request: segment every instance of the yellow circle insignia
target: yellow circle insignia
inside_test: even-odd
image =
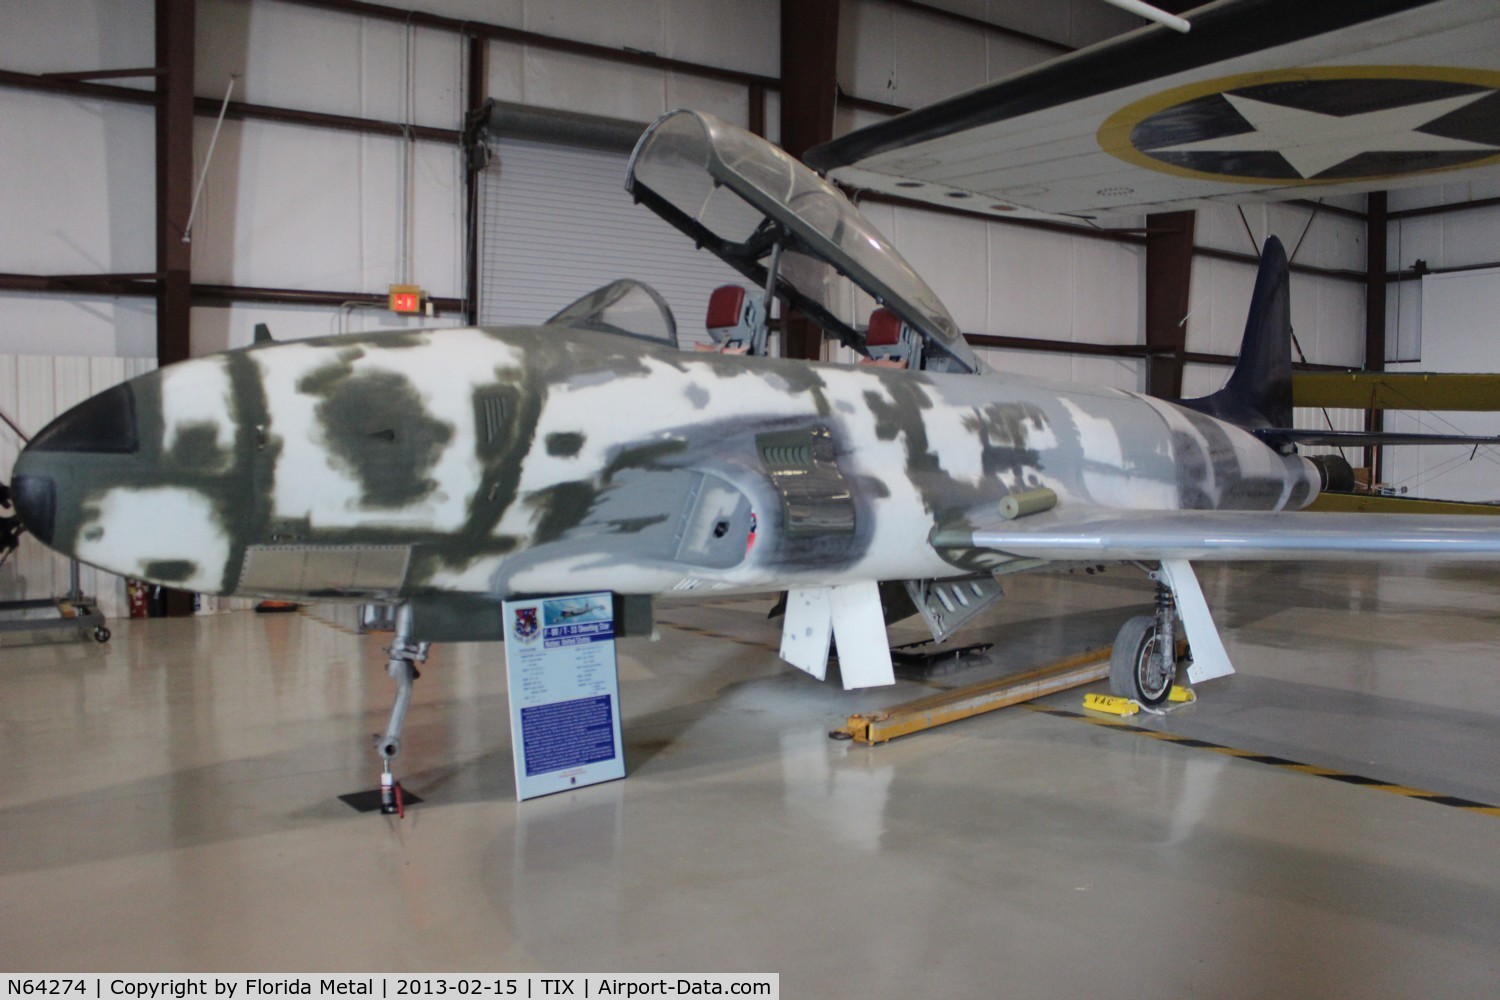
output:
[[[1287,186],[1376,181],[1500,162],[1500,71],[1422,66],[1340,66],[1284,69],[1224,77],[1174,88],[1132,103],[1111,115],[1096,133],[1100,148],[1121,160],[1149,170],[1196,179],[1238,184]]]

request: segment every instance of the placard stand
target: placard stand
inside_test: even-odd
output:
[[[504,602],[505,642],[517,798],[522,800],[625,777],[618,705],[618,684],[612,595],[606,591],[576,595]]]

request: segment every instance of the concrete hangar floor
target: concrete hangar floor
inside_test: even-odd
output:
[[[620,643],[627,780],[518,804],[514,800],[502,650],[497,646],[438,647],[419,682],[399,774],[425,801],[401,820],[353,812],[335,796],[373,786],[378,770],[369,735],[382,727],[392,691],[379,650],[385,635],[360,636],[309,614],[117,622],[111,644],[8,639],[0,663],[0,967],[10,971],[779,971],[785,996],[1491,996],[1500,957],[1500,814],[1465,803],[1500,804],[1500,571],[1392,565],[1206,568],[1203,578],[1240,674],[1202,686],[1200,702],[1167,717],[1130,720],[1177,742],[1019,706],[872,748],[827,737],[851,712],[875,710],[967,679],[961,674],[850,695],[780,664],[768,599],[659,604],[660,640]],[[1145,606],[1150,590],[1139,572],[1123,567],[1102,575],[1020,577],[987,623],[998,657],[1020,668],[1107,642],[1123,616]],[[1046,698],[1046,704],[1077,713],[1081,691]]]

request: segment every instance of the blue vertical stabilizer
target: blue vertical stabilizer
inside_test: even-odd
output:
[[[1180,401],[1182,405],[1250,429],[1292,427],[1291,323],[1290,319],[1288,262],[1282,243],[1273,235],[1265,242],[1237,363],[1227,383],[1218,391],[1208,396]]]

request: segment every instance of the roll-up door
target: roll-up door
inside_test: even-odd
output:
[[[479,315],[480,325],[514,325],[540,323],[583,294],[622,277],[646,282],[665,297],[675,315],[680,344],[708,343],[704,322],[710,292],[718,285],[750,283],[707,251],[699,251],[677,231],[632,199],[624,189],[627,154],[522,140],[491,141],[492,158],[480,178]]]

